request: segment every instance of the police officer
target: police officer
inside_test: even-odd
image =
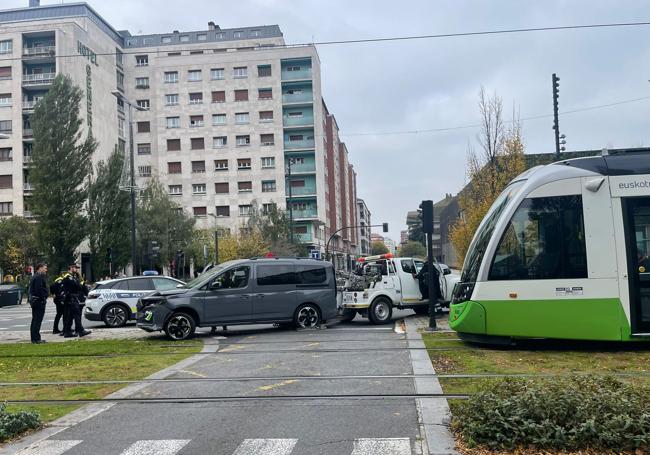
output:
[[[427,300],[430,298],[429,285],[429,274],[428,261],[426,261],[423,267],[420,271],[416,276],[418,280],[420,291],[422,295],[422,300]],[[440,298],[440,290],[439,273],[438,269],[434,264],[433,268],[434,278],[434,287],[436,299]]]
[[[69,266],[68,273],[65,274],[61,283],[64,291],[64,313],[63,317],[64,321],[63,334],[64,338],[77,337],[82,337],[90,334],[91,332],[84,329],[81,320],[81,310],[80,301],[85,300],[85,290],[78,271],[79,267],[76,263]],[[75,333],[72,332],[72,325],[73,319],[75,324]]]
[[[59,328],[59,322],[62,318],[64,313],[64,292],[63,288],[62,283],[64,276],[67,272],[63,270],[58,277],[54,281],[50,287],[50,293],[52,294],[54,303],[56,307],[56,313],[53,325],[53,334],[62,334],[62,332]],[[63,322],[65,325],[65,318]]]
[[[36,265],[35,273],[31,279],[29,286],[29,301],[32,311],[32,319],[30,329],[31,342],[35,344],[46,343],[41,339],[40,330],[45,311],[46,303],[48,296],[48,288],[46,279],[47,265],[42,263]]]

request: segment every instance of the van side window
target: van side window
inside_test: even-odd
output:
[[[220,289],[230,289],[243,288],[247,286],[250,274],[250,266],[240,266],[226,271],[215,278],[215,281],[221,283]]]
[[[412,260],[402,260],[401,262],[402,270],[406,273],[413,274],[417,273],[415,268],[414,261]]]
[[[525,199],[517,209],[503,234],[493,260],[488,280],[528,280],[574,278],[587,278],[587,264],[582,199],[579,195],[532,198]]]
[[[295,266],[288,264],[275,264],[271,265],[257,265],[257,285],[262,286],[269,286],[288,285],[296,283],[295,270]]]
[[[298,284],[319,284],[327,282],[327,272],[325,267],[319,266],[315,266],[299,265],[297,268]]]

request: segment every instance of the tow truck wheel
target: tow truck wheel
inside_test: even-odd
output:
[[[353,309],[343,309],[340,318],[341,322],[349,322],[353,320],[356,317],[357,311]]]
[[[379,297],[374,300],[369,310],[368,315],[370,322],[377,325],[386,324],[391,321],[392,313],[392,304],[387,298],[383,297]]]

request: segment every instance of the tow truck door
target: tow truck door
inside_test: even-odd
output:
[[[419,281],[415,276],[417,273],[414,261],[413,259],[406,259],[402,258],[397,265],[397,272],[401,281],[402,299],[403,303],[411,303],[415,301],[420,301],[422,297],[419,288]]]

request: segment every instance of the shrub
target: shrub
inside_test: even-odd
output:
[[[650,392],[647,388],[626,384],[612,377],[577,376],[570,378],[527,379],[523,378],[508,379],[491,382],[466,401],[454,406],[455,412],[453,422],[454,428],[470,446],[482,445],[494,449],[511,449],[522,446],[543,449],[576,450],[592,449],[621,451],[650,448]]]
[[[4,441],[16,435],[28,430],[37,428],[41,426],[41,422],[39,414],[35,412],[27,411],[8,412],[6,409],[6,404],[0,404],[0,441]]]

